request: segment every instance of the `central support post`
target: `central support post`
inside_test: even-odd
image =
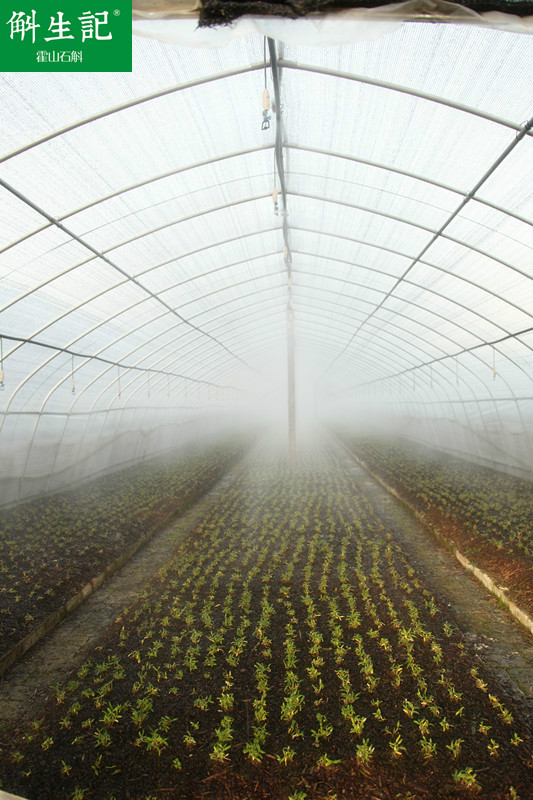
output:
[[[287,272],[288,299],[287,312],[287,344],[288,384],[288,464],[290,470],[294,470],[296,463],[296,451],[295,366],[294,329],[294,315],[291,291],[292,287],[292,257],[289,239],[289,230],[287,208],[287,194],[285,178],[283,151],[283,124],[281,114],[280,74],[278,67],[278,59],[276,49],[276,43],[273,39],[267,38],[268,44],[275,100],[275,115],[276,123],[275,146],[275,163],[281,191],[282,205],[283,258]]]
[[[295,358],[294,335],[294,314],[292,302],[292,298],[290,295],[287,308],[287,344],[288,384],[288,463],[290,471],[294,470],[296,463],[296,419],[295,396]]]

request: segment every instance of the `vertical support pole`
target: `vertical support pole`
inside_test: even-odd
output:
[[[296,462],[296,436],[295,425],[296,421],[295,398],[295,359],[294,336],[294,314],[291,295],[289,297],[287,312],[287,344],[288,382],[288,463],[290,471],[294,470]]]

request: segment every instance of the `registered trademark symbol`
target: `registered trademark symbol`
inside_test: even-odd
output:
[[[113,13],[115,16],[119,16],[121,12],[120,9],[115,9],[113,12]]]

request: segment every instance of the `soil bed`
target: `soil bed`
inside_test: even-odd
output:
[[[504,589],[509,598],[528,614],[533,617],[533,488],[531,482],[439,453],[423,446],[398,440],[393,443],[375,438],[356,438],[341,434],[341,439],[373,473],[381,478],[402,498],[418,511],[429,526],[436,529],[476,566],[486,573],[500,587]]]
[[[44,716],[17,734],[0,756],[5,788],[35,800],[49,798],[281,798],[460,798],[474,795],[495,800],[531,799],[531,739],[518,709],[486,672],[457,627],[454,619],[416,572],[392,532],[387,530],[334,450],[326,448],[302,458],[294,474],[267,454],[236,479],[167,565],[120,616],[86,662],[56,688]]]
[[[242,454],[247,444],[244,440],[238,443],[232,442],[209,450],[137,466],[104,477],[71,490],[36,499],[0,512],[0,658],[31,633],[45,620],[60,609],[87,584],[133,544],[150,535],[188,507],[212,486],[215,482]]]

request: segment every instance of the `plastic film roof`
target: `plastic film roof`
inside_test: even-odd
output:
[[[190,48],[135,35],[132,74],[2,74],[0,88],[4,116],[0,136],[0,258],[4,389],[0,399],[14,437],[35,439],[35,427],[46,415],[75,416],[119,409],[123,419],[134,409],[176,408],[191,393],[206,402],[258,397],[286,370],[286,316],[289,299],[294,310],[297,366],[303,364],[312,390],[348,405],[361,396],[384,403],[402,413],[491,428],[508,426],[522,439],[531,433],[533,310],[532,276],[533,222],[532,36],[467,26],[400,24],[378,38],[330,47],[276,42],[273,63],[262,35],[243,36],[219,48]],[[274,108],[269,130],[261,130],[263,85],[276,98],[273,68],[279,80],[279,119]],[[532,453],[524,443],[516,461],[525,464]],[[48,427],[50,439],[64,434],[64,421],[55,433]],[[278,190],[278,214],[271,194]]]

